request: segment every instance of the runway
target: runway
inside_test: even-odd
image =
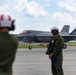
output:
[[[46,52],[46,48],[34,48],[31,50],[23,48],[19,48],[17,51],[16,57],[15,61],[13,65],[13,75],[52,75],[51,70],[51,63],[48,57],[45,53]],[[75,75],[76,73],[76,47],[74,46],[70,46],[68,47],[66,48],[68,49],[64,49],[63,52],[63,58],[64,56],[63,65],[64,75]]]

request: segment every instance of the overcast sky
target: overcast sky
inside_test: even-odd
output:
[[[47,31],[51,31],[49,30],[53,27],[58,27],[60,31],[64,24],[65,25],[70,25],[70,33],[76,26],[76,0],[0,0],[0,13],[7,13],[11,15],[13,19],[17,20],[16,21],[15,23],[16,27],[15,31],[11,32],[12,33],[18,34],[22,32],[24,30],[36,30]]]

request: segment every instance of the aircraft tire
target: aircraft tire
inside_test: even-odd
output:
[[[63,49],[66,49],[67,47],[66,43],[65,45],[64,43]]]
[[[27,47],[29,48],[30,51],[32,48],[32,46]]]

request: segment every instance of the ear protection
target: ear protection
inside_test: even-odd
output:
[[[54,35],[59,33],[59,31],[57,27],[53,27],[51,30],[51,33]]]
[[[15,20],[12,20],[10,15],[6,15],[2,14],[0,16],[0,29],[5,28],[5,27],[9,29],[11,31],[13,31],[15,29],[15,25],[14,24]]]
[[[53,30],[50,32],[54,35],[59,33],[58,30]]]
[[[11,27],[9,29],[13,31],[15,30],[15,25],[14,24],[15,20],[13,20],[11,24]]]

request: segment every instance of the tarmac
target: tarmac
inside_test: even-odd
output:
[[[51,70],[51,62],[47,55],[45,53],[47,49],[45,48],[34,48],[31,50],[23,48],[19,48],[17,51],[15,61],[13,65],[13,75],[52,75]],[[63,65],[64,75],[76,75],[76,46],[68,46],[66,50],[65,48],[63,51],[63,57],[64,57],[63,61]]]

